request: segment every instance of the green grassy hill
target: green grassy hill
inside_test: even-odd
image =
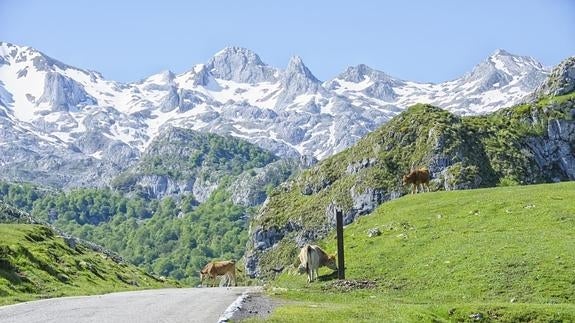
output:
[[[291,301],[274,312],[271,321],[368,321],[373,322],[404,321],[419,322],[464,321],[549,322],[575,321],[575,190],[575,182],[430,193],[407,196],[384,204],[371,214],[344,228],[347,283],[329,280],[307,284],[305,275],[286,273],[279,276],[269,291]],[[336,252],[336,242],[333,234],[320,243],[330,252]],[[368,238],[368,229],[378,228],[383,234]],[[319,273],[325,278],[331,272],[325,269]]]
[[[128,290],[151,288],[170,287],[175,287],[174,282],[166,282],[148,274],[141,269],[103,253],[97,252],[80,242],[69,243],[49,227],[39,224],[9,223],[0,223],[0,305],[43,298],[77,295],[86,295]],[[17,210],[4,205],[0,210],[0,220],[8,220],[18,222],[13,216]]]

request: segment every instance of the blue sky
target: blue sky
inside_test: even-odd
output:
[[[229,45],[247,47],[259,54],[263,61],[273,66],[284,68],[292,55],[299,55],[318,78],[324,80],[334,77],[348,66],[363,63],[397,77],[421,82],[439,82],[459,77],[498,48],[502,48],[514,54],[533,56],[545,65],[555,65],[568,56],[575,55],[575,0],[540,0],[382,1],[298,1],[217,1],[123,1],[117,0],[71,1],[67,0],[53,1],[0,0],[0,40],[34,47],[55,58],[73,66],[99,71],[107,78],[125,82],[134,81],[166,69],[179,73],[190,69],[194,64],[206,62],[214,53]]]

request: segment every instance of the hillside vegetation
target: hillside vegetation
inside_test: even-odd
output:
[[[432,175],[431,190],[448,190],[552,182],[575,179],[575,121],[575,92],[561,96],[543,97],[534,102],[512,107],[485,116],[459,117],[437,107],[420,104],[411,107],[348,149],[324,160],[276,189],[254,219],[248,254],[251,275],[265,276],[286,265],[283,255],[295,255],[298,245],[325,237],[333,229],[335,208],[343,209],[345,224],[350,223],[362,215],[368,214],[380,204],[404,195],[408,188],[402,186],[400,177],[415,166],[427,166]]]
[[[16,219],[13,214],[21,212],[1,203],[0,213],[0,305],[51,297],[98,294],[119,291],[150,288],[171,287],[177,286],[173,281],[166,281],[150,274],[135,266],[103,253],[95,251],[83,243],[67,240],[45,225],[37,224],[13,223],[29,217],[20,213]]]
[[[262,167],[279,159],[271,153],[243,140],[209,133],[203,133],[184,128],[170,127],[153,140],[136,165],[121,174],[112,181],[112,186],[116,189],[145,197],[156,198],[184,194],[190,195],[195,194],[194,198],[201,201],[205,200],[214,189],[226,178],[239,175],[244,171]]]
[[[408,196],[383,204],[372,213],[345,228],[346,283],[333,280],[328,269],[320,270],[321,281],[308,284],[304,275],[293,274],[294,268],[287,270],[276,279],[269,292],[289,301],[274,312],[270,321],[287,322],[318,321],[341,322],[357,321],[368,322],[444,322],[451,321],[554,322],[575,320],[575,214],[575,182],[562,183],[429,193]],[[319,242],[330,252],[337,250],[334,234]],[[368,230],[378,228],[383,234],[368,238]]]
[[[168,197],[161,200],[149,200],[136,196],[130,197],[105,189],[78,189],[67,192],[43,192],[37,187],[27,184],[23,185],[6,183],[0,183],[0,197],[12,205],[16,205],[30,212],[34,218],[51,223],[55,227],[80,238],[99,244],[119,254],[131,263],[156,274],[184,281],[192,286],[198,283],[198,271],[209,261],[215,258],[222,259],[239,259],[243,255],[247,239],[247,218],[251,208],[234,205],[229,198],[229,194],[222,188],[213,192],[208,200],[197,206],[191,196],[185,196],[178,200]]]
[[[64,231],[86,240],[94,242],[116,252],[130,262],[156,274],[181,280],[190,285],[198,284],[198,271],[209,261],[215,259],[240,259],[244,253],[247,240],[248,220],[256,206],[262,203],[271,187],[276,186],[299,167],[298,161],[278,160],[273,154],[240,139],[196,132],[192,130],[172,127],[164,131],[153,141],[137,164],[113,181],[113,188],[84,188],[62,191],[47,189],[27,183],[14,183],[0,182],[0,200],[29,212],[36,218],[47,222]]]

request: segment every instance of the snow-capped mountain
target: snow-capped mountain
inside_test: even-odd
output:
[[[344,149],[407,107],[417,102],[430,103],[460,114],[482,114],[516,103],[543,83],[549,72],[532,58],[512,55],[500,49],[459,79],[438,84],[413,82],[398,79],[364,65],[350,67],[337,77],[322,84],[305,65],[300,57],[292,57],[285,69],[275,68],[265,64],[256,53],[244,48],[228,47],[217,53],[207,63],[195,65],[188,71],[177,75],[169,71],[153,75],[141,81],[127,84],[104,79],[101,74],[66,65],[32,48],[0,42],[0,168],[4,170],[4,177],[26,180],[44,178],[46,182],[72,186],[91,184],[98,185],[135,161],[150,142],[165,126],[172,125],[243,138],[281,156],[311,155],[321,159]]]

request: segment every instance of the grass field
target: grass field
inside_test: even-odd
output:
[[[52,230],[44,226],[27,224],[0,224],[0,305],[51,297],[100,294],[110,292],[149,288],[174,287],[174,283],[161,281],[132,265],[116,262],[100,253],[94,252],[79,244],[73,249],[68,246],[62,237],[56,236]]]
[[[530,322],[575,322],[575,181],[565,183],[428,193],[404,197],[384,204],[371,214],[344,228],[347,283],[329,278],[330,271],[324,268],[320,273],[321,281],[307,284],[305,275],[282,273],[268,288],[269,293],[285,301],[285,305],[276,309],[268,320],[282,322],[358,322],[424,322],[479,321]],[[332,253],[336,247],[335,235],[319,243]],[[382,235],[368,238],[367,230],[378,227]]]

